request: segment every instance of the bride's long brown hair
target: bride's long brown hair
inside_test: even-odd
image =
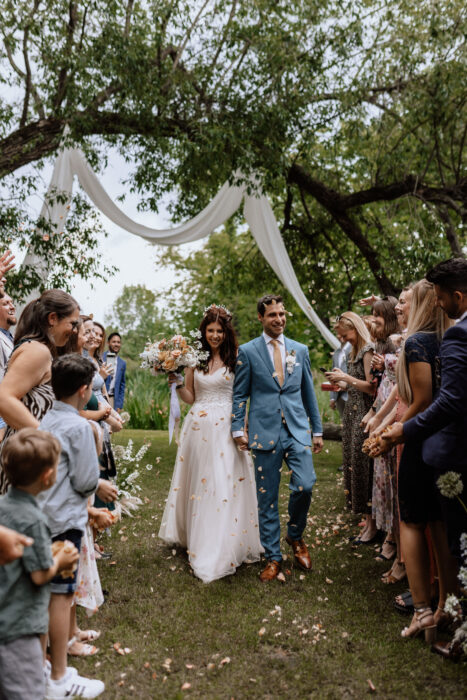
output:
[[[222,344],[219,349],[221,360],[231,373],[235,373],[238,349],[238,343],[235,331],[232,325],[232,317],[224,308],[213,304],[206,311],[199,327],[201,334],[201,339],[202,349],[210,353],[211,349],[206,338],[206,327],[212,323],[219,323],[224,331],[224,339]],[[206,373],[209,371],[208,364],[208,360],[201,368]]]

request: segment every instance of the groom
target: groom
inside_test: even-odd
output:
[[[311,374],[308,350],[305,346],[287,338],[283,334],[286,323],[286,314],[281,295],[268,295],[261,298],[257,303],[258,318],[264,330],[261,336],[240,347],[238,356],[233,393],[232,422],[232,435],[240,450],[252,449],[254,459],[259,515],[260,538],[268,564],[259,577],[263,582],[275,579],[280,572],[282,556],[280,549],[280,523],[278,499],[282,462],[286,462],[290,475],[289,521],[286,542],[291,545],[297,565],[306,570],[311,570],[311,560],[302,536],[305,526],[316,476],[311,452],[319,453],[323,447],[322,427]],[[244,429],[247,399],[250,399],[249,418],[249,437]]]

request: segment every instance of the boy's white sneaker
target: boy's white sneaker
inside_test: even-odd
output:
[[[104,691],[105,687],[104,683],[99,680],[85,678],[72,672],[73,669],[69,668],[64,678],[59,681],[55,681],[50,678],[47,679],[46,692],[46,700],[68,700],[73,697],[90,698],[96,698]]]

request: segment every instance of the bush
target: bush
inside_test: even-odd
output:
[[[127,371],[127,383],[124,408],[130,415],[129,426],[134,429],[154,430],[168,430],[170,395],[166,376],[151,376],[149,372],[137,369]]]

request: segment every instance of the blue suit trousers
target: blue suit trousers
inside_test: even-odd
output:
[[[301,538],[306,525],[307,516],[311,500],[313,487],[316,480],[311,447],[300,443],[293,438],[286,424],[282,423],[278,442],[272,451],[253,450],[259,517],[260,538],[267,560],[282,561],[280,546],[280,522],[278,496],[283,462],[287,465],[290,476],[289,488],[291,492],[289,498],[287,531],[290,538],[295,540]]]

